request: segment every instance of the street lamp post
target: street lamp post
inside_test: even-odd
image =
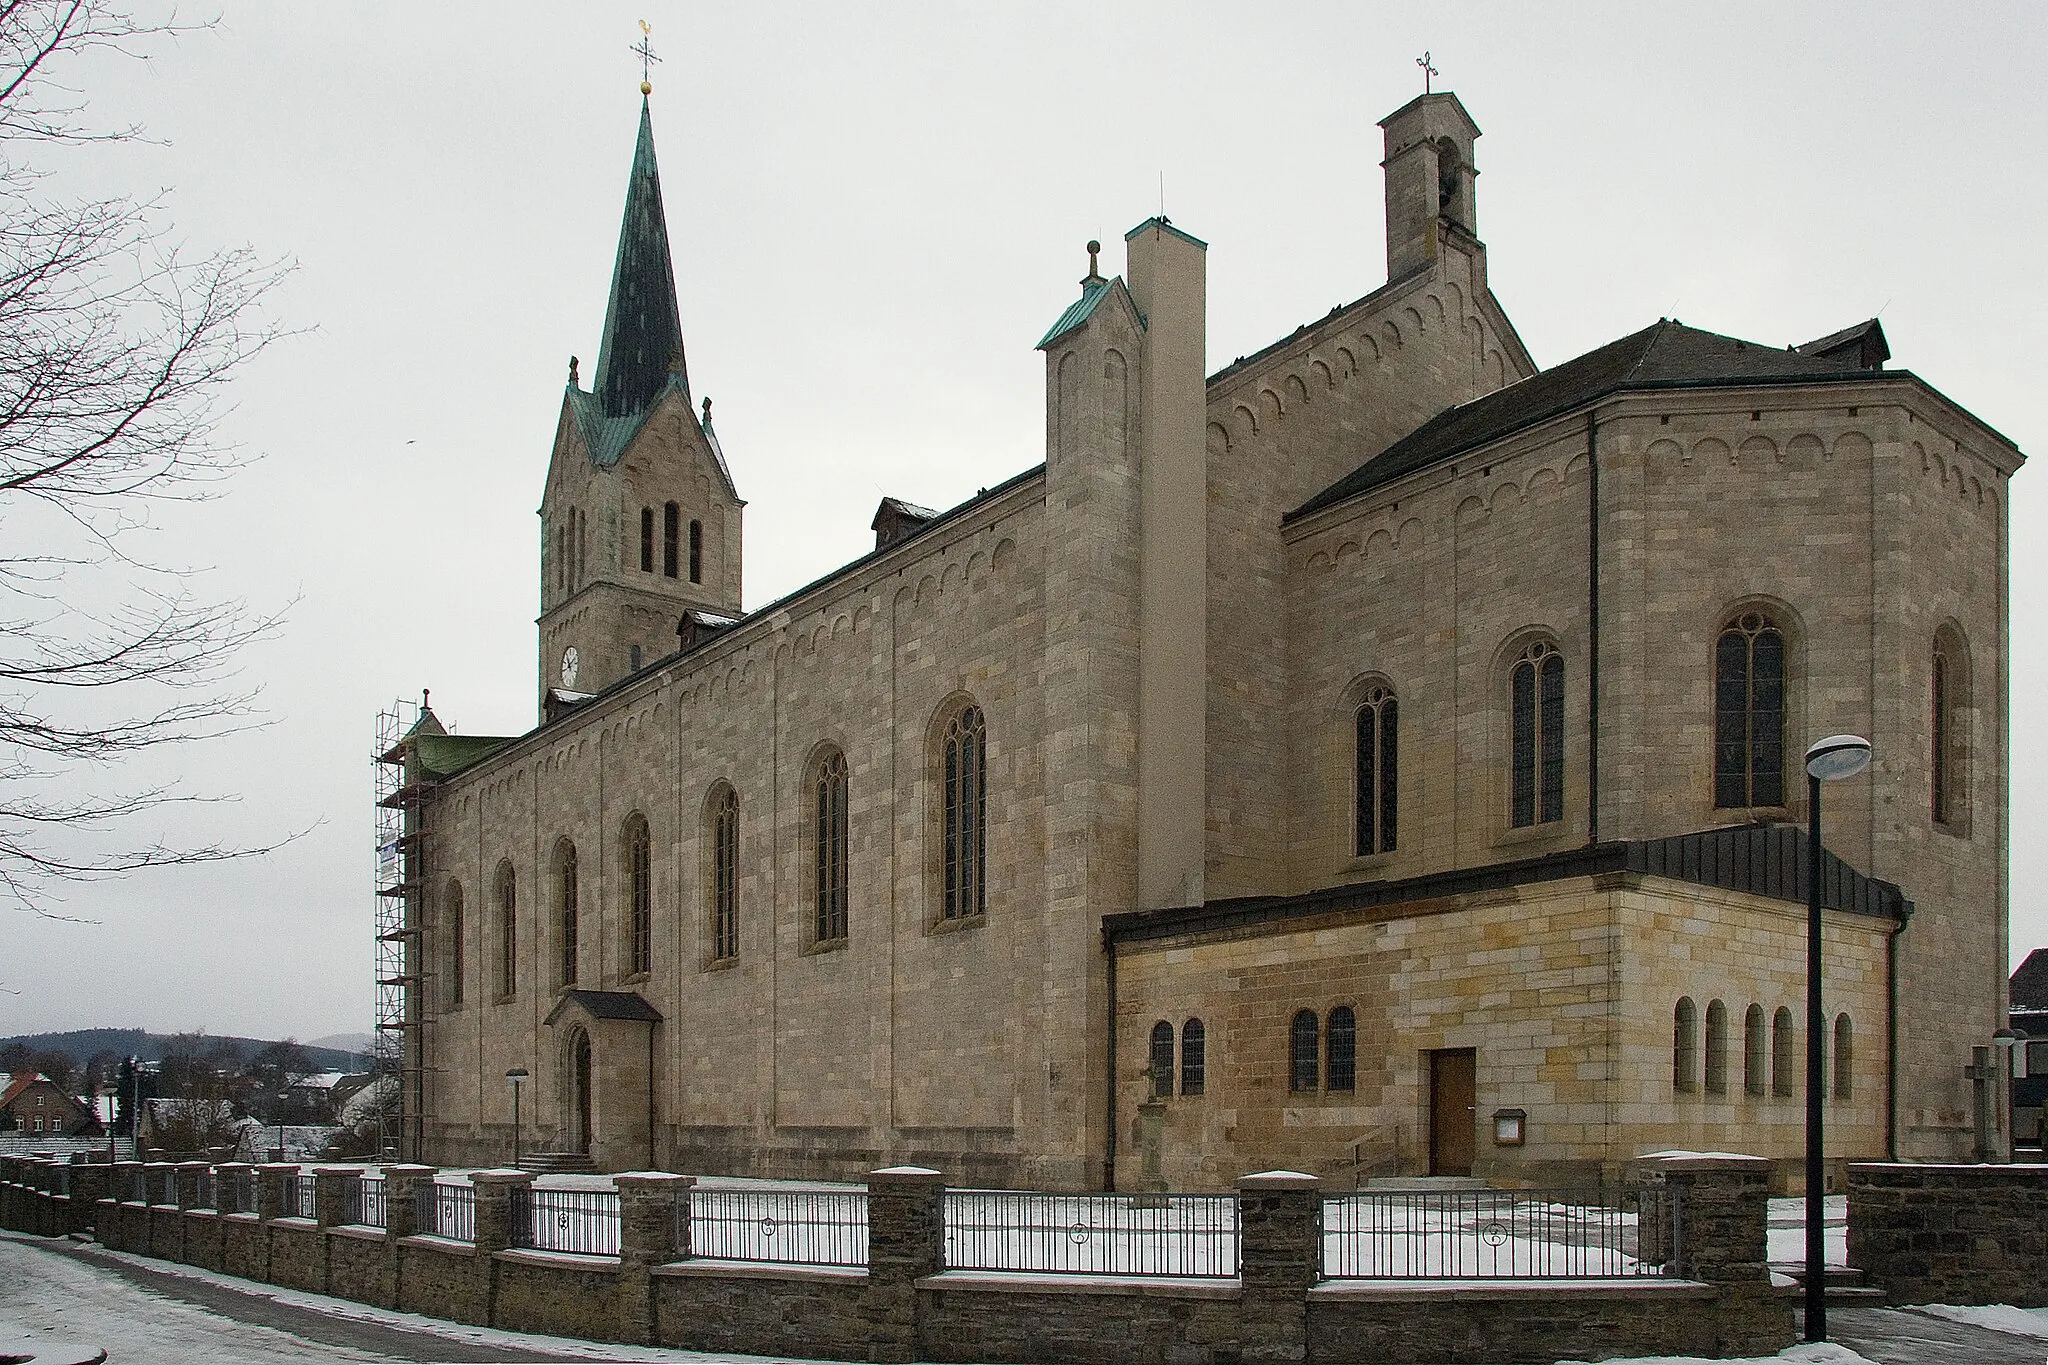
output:
[[[513,1157],[512,1166],[517,1167],[520,1162],[520,1084],[528,1078],[530,1073],[524,1067],[516,1067],[508,1070],[505,1074],[513,1089],[514,1126]]]
[[[1808,777],[1808,880],[1805,1183],[1805,1341],[1826,1341],[1824,1175],[1823,1146],[1823,1043],[1826,1030],[1822,995],[1821,784],[1859,774],[1871,760],[1870,742],[1854,735],[1835,735],[1818,741],[1805,752],[1805,765]]]
[[[2005,1134],[2005,1141],[2001,1150],[2003,1160],[2009,1163],[2016,1159],[2017,1134],[2013,1123],[2013,1082],[2015,1074],[2014,1059],[2016,1049],[2021,1057],[2025,1056],[2023,1049],[2028,1036],[2025,1031],[2010,1027],[2002,1027],[1992,1035],[1998,1061],[1997,1091],[1992,1098]]]

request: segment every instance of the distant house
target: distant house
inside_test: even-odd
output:
[[[0,1073],[0,1130],[32,1136],[92,1136],[102,1132],[101,1127],[86,1104],[67,1093],[46,1075],[39,1073]]]
[[[2028,1035],[2022,1062],[2015,1067],[2012,1098],[2014,1143],[2019,1146],[2038,1147],[2043,1145],[2043,1113],[2048,1101],[2048,948],[2035,948],[2012,974],[2009,985],[2011,1027]]]

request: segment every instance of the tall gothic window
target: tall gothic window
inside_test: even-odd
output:
[[[560,984],[566,987],[575,986],[578,975],[579,919],[577,855],[574,846],[565,840],[558,847],[556,857],[556,902],[559,925],[558,945],[560,950],[559,974]]]
[[[1768,1070],[1767,1032],[1764,1012],[1762,1006],[1752,1003],[1745,1014],[1744,1051],[1744,1090],[1750,1096],[1761,1096],[1766,1093]]]
[[[1527,646],[1511,670],[1511,823],[1519,828],[1563,819],[1564,800],[1564,660],[1554,645],[1541,639]]]
[[[959,920],[981,915],[986,909],[985,865],[986,843],[986,733],[982,712],[972,704],[962,707],[947,726],[942,741],[941,768],[942,796],[942,888],[941,915],[944,920]]]
[[[1338,1006],[1330,1011],[1327,1022],[1325,1078],[1327,1089],[1333,1092],[1350,1092],[1356,1089],[1356,1023],[1354,1010],[1347,1006]]]
[[[1319,1020],[1312,1010],[1301,1010],[1294,1015],[1290,1028],[1289,1051],[1290,1090],[1296,1092],[1315,1092],[1320,1088],[1319,1065]]]
[[[739,943],[739,806],[736,791],[722,784],[710,802],[711,881],[712,956],[716,961],[737,958]]]
[[[1835,1100],[1848,1100],[1853,1098],[1853,1026],[1849,1015],[1842,1013],[1837,1015],[1834,1025],[1832,1093]]]
[[[1950,817],[1948,754],[1951,741],[1949,706],[1949,659],[1938,639],[1932,658],[1932,706],[1931,725],[1932,747],[1930,762],[1932,789],[1932,817],[1937,823],[1948,824]]]
[[[626,839],[626,860],[629,902],[628,927],[629,971],[634,974],[650,973],[652,960],[651,841],[647,820],[636,814],[629,820]]]
[[[1795,1093],[1794,1075],[1796,1066],[1793,1018],[1790,1008],[1781,1006],[1775,1012],[1772,1025],[1772,1090],[1775,1096],[1788,1097]]]
[[[1706,1019],[1705,1071],[1705,1089],[1708,1094],[1726,1095],[1728,1080],[1728,1027],[1726,1006],[1720,999],[1715,999],[1709,1003]]]
[[[654,515],[651,507],[643,507],[640,517],[640,567],[643,572],[652,572],[654,568]]]
[[[1728,624],[1718,636],[1715,659],[1715,806],[1736,808],[1784,805],[1785,642],[1781,630],[1764,613],[1750,610]]]
[[[835,749],[824,755],[816,766],[812,781],[814,925],[815,941],[824,942],[846,938],[848,931],[848,772],[844,755]]]
[[[1398,725],[1397,698],[1388,688],[1377,686],[1370,689],[1356,711],[1355,726],[1354,853],[1361,856],[1394,851],[1396,844],[1397,812]]]
[[[500,864],[497,877],[498,929],[498,994],[508,999],[516,993],[518,948],[516,878],[510,862]]]
[[[702,583],[702,560],[703,540],[702,525],[699,520],[692,519],[689,524],[688,555],[689,582],[693,583]]]
[[[680,514],[678,505],[674,502],[666,502],[663,511],[663,575],[672,579],[678,577],[678,545]]]
[[[1696,1006],[1691,997],[1682,997],[1675,1005],[1673,1023],[1672,1083],[1674,1091],[1682,1094],[1695,1092],[1698,1087],[1698,1026]]]
[[[464,1003],[465,935],[463,894],[460,883],[451,880],[447,885],[444,901],[445,969],[445,998],[450,1009],[459,1007]]]
[[[1181,1065],[1180,1092],[1184,1097],[1204,1094],[1206,1074],[1206,1032],[1202,1019],[1191,1018],[1183,1024],[1181,1035]]]
[[[1155,1023],[1151,1031],[1149,1042],[1149,1058],[1150,1096],[1156,1099],[1172,1097],[1174,1087],[1174,1029],[1170,1023],[1162,1020]]]

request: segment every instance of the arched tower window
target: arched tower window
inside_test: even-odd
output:
[[[1722,808],[1770,807],[1784,805],[1785,640],[1782,632],[1768,615],[1754,610],[1745,612],[1724,627],[1717,640],[1715,658],[1715,805]]]
[[[722,961],[737,958],[739,941],[739,805],[736,792],[728,784],[720,784],[707,803],[707,834],[710,847],[710,876],[708,881],[713,959]]]
[[[625,832],[625,858],[628,899],[627,930],[629,973],[642,974],[652,971],[651,839],[648,824],[644,817],[636,813],[628,819]]]
[[[564,840],[557,844],[555,859],[555,899],[558,923],[559,971],[560,984],[565,987],[575,986],[578,976],[579,918],[577,856],[574,844]]]
[[[1355,713],[1354,786],[1354,854],[1362,856],[1393,851],[1396,847],[1398,776],[1398,702],[1392,691],[1382,685],[1369,688]]]
[[[1794,1036],[1793,1017],[1789,1008],[1780,1006],[1774,1013],[1772,1027],[1772,1091],[1775,1096],[1788,1097],[1795,1093],[1794,1076],[1797,1064],[1795,1056],[1796,1040]]]
[[[1338,1006],[1330,1011],[1327,1022],[1325,1083],[1330,1092],[1354,1092],[1356,1085],[1356,1023],[1354,1010],[1348,1006]]]
[[[1930,738],[1931,818],[1951,833],[1965,833],[1968,812],[1969,758],[1967,713],[1970,705],[1970,659],[1960,633],[1951,625],[1944,625],[1936,634],[1932,656]]]
[[[941,798],[942,884],[941,915],[944,920],[959,920],[985,914],[986,797],[987,793],[985,721],[979,708],[971,704],[963,706],[944,729],[940,753]]]
[[[1694,1093],[1698,1087],[1698,1026],[1696,1006],[1691,997],[1681,997],[1674,1010],[1672,1070],[1673,1090],[1678,1093]]]
[[[703,541],[702,523],[698,520],[692,519],[689,524],[688,555],[689,581],[694,584],[702,583],[702,563]]]
[[[1519,828],[1563,819],[1564,802],[1564,660],[1553,643],[1538,639],[1524,650],[1511,669],[1511,820]]]
[[[1174,1078],[1174,1029],[1170,1023],[1162,1020],[1155,1023],[1151,1031],[1149,1043],[1149,1064],[1150,1092],[1152,1099],[1167,1098],[1173,1094]]]
[[[1853,1026],[1848,1013],[1840,1013],[1834,1021],[1832,1094],[1834,1099],[1846,1101],[1853,1098]]]
[[[1319,1022],[1315,1012],[1303,1009],[1294,1015],[1290,1028],[1290,1090],[1296,1092],[1315,1092],[1320,1088],[1319,1065]]]
[[[465,933],[463,891],[460,882],[452,880],[447,883],[443,904],[445,996],[448,1007],[458,1009],[464,1002],[465,950]]]
[[[1726,1095],[1728,1086],[1728,1026],[1726,1006],[1720,999],[1710,1001],[1706,1018],[1705,1068],[1704,1085],[1706,1093],[1714,1095]]]
[[[812,810],[814,938],[821,943],[848,937],[848,774],[845,756],[835,748],[824,753],[815,765],[812,778]]]
[[[678,577],[678,545],[680,514],[678,504],[672,501],[665,503],[663,511],[663,575],[672,579]]]
[[[1181,1066],[1180,1091],[1183,1096],[1198,1096],[1205,1092],[1206,1054],[1206,1032],[1202,1019],[1191,1018],[1183,1024],[1181,1035]]]
[[[1768,1067],[1765,1016],[1762,1006],[1752,1003],[1745,1014],[1744,1055],[1744,1089],[1749,1096],[1761,1096],[1766,1093]]]
[[[640,516],[640,567],[642,571],[651,573],[654,568],[654,514],[651,507],[643,507]]]
[[[518,948],[516,876],[508,860],[500,864],[496,879],[498,919],[498,994],[504,999],[516,995]]]

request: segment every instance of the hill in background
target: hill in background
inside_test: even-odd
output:
[[[93,1055],[106,1051],[122,1057],[134,1056],[143,1061],[159,1061],[179,1044],[198,1040],[241,1063],[274,1041],[223,1035],[162,1035],[139,1029],[108,1028],[25,1035],[0,1039],[0,1048],[17,1042],[34,1053],[55,1052],[68,1056],[81,1071]],[[365,1071],[371,1066],[366,1048],[337,1048],[310,1043],[302,1045],[313,1062],[325,1069],[341,1071]],[[365,1041],[367,1035],[334,1035],[320,1043]]]

